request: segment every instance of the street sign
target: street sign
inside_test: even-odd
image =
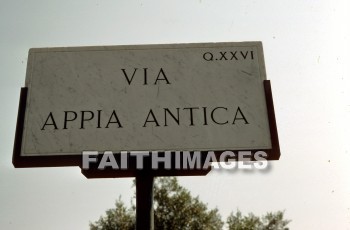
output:
[[[22,167],[81,165],[81,152],[90,150],[119,152],[124,151],[192,151],[263,150],[269,153],[269,159],[279,159],[278,141],[269,82],[266,78],[263,50],[261,42],[239,42],[235,43],[215,43],[87,47],[51,48],[31,48],[29,53],[25,86],[22,91],[17,125],[14,155],[14,166]]]

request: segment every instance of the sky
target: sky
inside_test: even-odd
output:
[[[232,1],[186,0],[170,1],[166,0],[134,1],[129,0],[51,1],[0,0],[0,152],[0,228],[9,230],[20,229],[34,230],[45,229],[88,229],[90,221],[95,221],[109,208],[113,208],[115,200],[119,197],[128,204],[133,196],[132,178],[100,179],[86,179],[77,167],[14,169],[12,164],[12,154],[18,107],[20,88],[24,87],[28,50],[34,47],[96,46],[105,45],[153,44],[217,42],[262,41],[263,45],[267,77],[271,81],[281,152],[280,160],[271,163],[268,171],[248,171],[238,170],[230,171],[214,170],[206,176],[179,178],[180,183],[211,208],[217,207],[224,218],[238,209],[245,213],[252,212],[258,215],[271,211],[285,210],[285,217],[291,220],[290,229],[350,229],[350,135],[350,72],[348,66],[350,59],[348,53],[350,49],[349,2],[345,0],[299,0],[295,1],[275,0],[260,1],[252,0],[240,0]]]

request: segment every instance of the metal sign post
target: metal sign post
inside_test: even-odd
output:
[[[153,199],[153,194],[154,176],[146,170],[140,170],[136,176],[136,230],[154,230],[154,222]]]

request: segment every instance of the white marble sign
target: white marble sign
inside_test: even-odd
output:
[[[151,150],[224,150],[271,149],[271,141],[263,83],[266,78],[262,46],[261,42],[240,42],[235,43],[180,44],[164,45],[122,46],[58,48],[35,48],[30,50],[29,54],[26,83],[28,89],[21,152],[21,156],[79,155],[86,150],[109,151],[118,152],[122,151]]]

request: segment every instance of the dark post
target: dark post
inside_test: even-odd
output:
[[[154,177],[151,173],[146,170],[141,170],[137,172],[136,179],[136,230],[154,230],[154,223],[153,202],[153,191]]]

